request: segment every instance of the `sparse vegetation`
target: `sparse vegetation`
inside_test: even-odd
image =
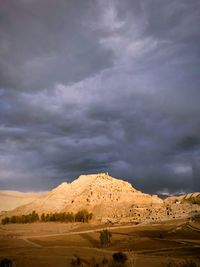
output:
[[[101,259],[98,260],[94,257],[93,256],[90,260],[86,260],[76,255],[74,255],[71,261],[71,265],[72,267],[81,266],[98,267],[102,266],[107,267],[119,267],[130,266],[125,263],[127,262],[127,258],[128,259],[126,254],[122,252],[117,252],[112,255],[112,258],[106,258],[105,256]],[[131,266],[133,265],[129,265]]]
[[[110,245],[111,241],[112,233],[106,229],[104,231],[103,229],[100,233],[100,237],[99,235],[100,242],[102,247],[108,247]]]
[[[13,265],[13,264],[12,260],[8,259],[9,258],[5,258],[1,260],[0,261],[0,266],[3,267],[12,267]]]
[[[40,221],[43,222],[87,222],[92,219],[92,213],[90,213],[86,210],[83,210],[76,213],[77,214],[62,212],[64,213],[54,213],[42,214],[41,217],[34,211],[32,213],[25,215],[14,216],[8,217],[4,217],[1,222],[3,225],[11,223],[11,224],[16,223],[31,223]]]
[[[198,213],[192,216],[192,220],[199,221],[200,221],[200,213]]]
[[[180,267],[197,267],[197,264],[192,260],[188,261],[186,261],[180,265],[182,266]]]
[[[163,239],[164,238],[163,233],[160,233],[159,236],[160,239]]]
[[[102,264],[103,266],[107,264],[108,264],[109,260],[104,256],[102,260]]]
[[[135,267],[136,265],[137,257],[136,253],[132,250],[129,250],[128,253],[128,266],[131,267]]]
[[[112,255],[114,263],[115,263],[115,266],[123,266],[127,260],[127,255],[125,253],[121,252],[116,252],[118,253],[115,253]]]
[[[197,267],[197,263],[196,265],[195,261],[191,260],[187,260],[181,263],[169,262],[167,265],[167,267]]]
[[[106,258],[105,255],[101,261],[99,258],[98,262],[93,256],[90,260],[86,260],[76,255],[74,255],[71,261],[71,265],[72,267],[81,266],[100,267],[100,266],[111,267],[126,267],[124,266],[131,267],[135,267],[136,261],[136,256],[134,253],[130,252],[128,254],[128,258],[125,253],[121,252],[117,252],[117,253],[112,254],[112,258]],[[172,261],[167,264],[166,267],[196,267],[198,266],[195,262],[194,260],[186,260],[182,262],[180,262]]]
[[[81,266],[81,260],[79,256],[75,255],[74,256],[71,261],[71,266]]]

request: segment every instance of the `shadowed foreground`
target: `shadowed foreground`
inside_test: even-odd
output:
[[[83,265],[87,267],[94,257],[97,263],[102,263],[103,258],[111,259],[113,253],[120,251],[126,253],[128,258],[127,265],[139,267],[148,266],[168,266],[169,262],[178,262],[185,259],[194,260],[198,267],[200,262],[200,231],[199,223],[191,222],[182,220],[164,222],[159,224],[139,225],[124,225],[108,227],[104,225],[86,224],[76,223],[72,224],[58,223],[37,223],[22,225],[9,225],[1,226],[0,231],[0,258],[6,257],[13,260],[13,266],[27,267],[58,266],[58,267],[71,266],[72,260],[76,254],[84,261]],[[102,247],[99,238],[99,232],[106,227],[112,234],[110,247]]]

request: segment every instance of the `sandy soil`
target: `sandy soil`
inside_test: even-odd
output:
[[[182,220],[175,221],[169,221],[165,223],[148,225],[129,225],[113,226],[109,228],[112,233],[111,244],[109,248],[101,248],[99,240],[99,231],[109,227],[104,225],[89,224],[73,223],[75,224],[55,223],[39,223],[20,225],[21,224],[0,226],[0,258],[6,257],[10,258],[15,262],[15,266],[22,267],[40,267],[44,266],[53,267],[63,267],[69,266],[72,258],[75,253],[86,261],[90,261],[92,257],[96,257],[97,261],[101,262],[104,256],[108,258],[112,258],[112,253],[119,251],[125,252],[132,251],[133,254],[135,267],[153,266],[156,267],[167,266],[167,263],[172,260],[179,261],[184,259],[194,259],[199,265],[200,261],[200,229],[196,223],[195,228],[186,221]]]

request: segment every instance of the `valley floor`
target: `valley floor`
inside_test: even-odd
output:
[[[120,251],[127,253],[132,260],[133,266],[138,267],[157,267],[166,266],[171,261],[180,261],[184,259],[191,259],[200,265],[200,224],[183,220],[175,220],[157,224],[123,225],[108,226],[108,225],[87,224],[75,223],[71,224],[59,223],[36,223],[23,225],[17,224],[0,226],[0,258],[6,257],[13,260],[15,266],[22,267],[41,267],[45,266],[52,267],[65,267],[70,266],[73,255],[77,255],[83,259],[86,263],[95,257],[97,262],[101,262],[104,257],[111,258],[113,253]],[[99,240],[99,231],[103,229],[108,229],[112,232],[111,245],[107,248],[101,248]]]

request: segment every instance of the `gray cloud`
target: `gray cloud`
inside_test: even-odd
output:
[[[1,3],[0,56],[0,187],[27,190],[46,190],[65,180],[69,181],[81,174],[108,170],[113,176],[125,178],[138,188],[147,192],[167,190],[172,192],[197,190],[199,185],[200,133],[199,115],[200,39],[198,27],[200,22],[198,1],[93,1],[50,1],[45,4],[35,0]]]
[[[97,12],[95,5],[90,1],[83,3],[83,1],[77,1],[73,5],[72,1],[65,1],[61,0],[56,3],[52,1],[41,3],[35,0],[26,2],[22,1],[5,3],[1,3],[1,9],[0,14],[2,27],[0,32],[1,42],[1,83],[3,87],[17,88],[20,90],[40,90],[44,88],[49,88],[57,82],[62,82],[67,83],[79,80],[98,71],[102,68],[112,64],[112,56],[111,51],[102,49],[98,42],[98,38],[90,25]]]

